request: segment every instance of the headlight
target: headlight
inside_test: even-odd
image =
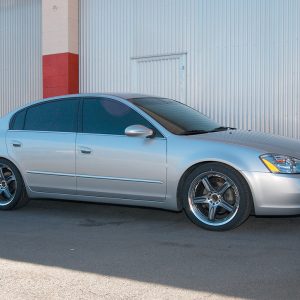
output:
[[[265,165],[272,173],[291,174],[300,173],[300,160],[286,155],[272,154],[267,154],[260,156],[260,158]]]

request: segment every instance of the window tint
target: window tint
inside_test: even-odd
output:
[[[125,130],[128,126],[133,125],[143,125],[156,131],[156,136],[161,136],[153,126],[145,119],[139,114],[126,105],[117,101],[112,100],[103,98],[94,98],[96,99],[89,98],[84,101],[83,108],[83,133],[107,134],[120,135],[125,135]]]
[[[44,131],[76,132],[77,128],[77,116],[79,99],[70,99],[68,100],[62,100],[54,101],[43,104],[35,105],[27,109],[24,128],[25,130]]]
[[[207,132],[224,129],[219,124],[192,108],[176,101],[168,99],[150,97],[152,98],[139,98],[131,99],[130,101],[149,115],[168,130],[175,134],[179,134],[203,132]]]
[[[24,124],[26,113],[26,109],[24,109],[20,111],[15,114],[14,119],[12,123],[11,129],[14,130],[23,130]]]

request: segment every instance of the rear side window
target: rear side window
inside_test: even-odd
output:
[[[155,131],[157,136],[161,137],[162,136],[154,127],[154,126],[143,117],[135,111],[126,105],[117,101],[112,100],[103,98],[91,98],[84,100],[83,109],[83,132],[86,133],[104,134],[119,135],[125,135],[125,130],[128,126],[133,125],[143,125]]]
[[[25,109],[16,113],[15,115],[10,129],[15,130],[23,130],[24,126],[25,119],[26,113],[26,109]]]
[[[24,122],[24,130],[39,131],[71,132],[77,132],[77,119],[79,100],[77,99],[69,99],[67,100],[63,100],[53,101],[42,104],[35,105],[28,108],[26,114]],[[21,116],[19,121],[14,123],[21,123]]]

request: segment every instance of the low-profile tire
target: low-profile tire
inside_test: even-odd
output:
[[[206,163],[196,168],[189,174],[184,183],[180,195],[183,202],[183,208],[189,219],[197,225],[203,228],[214,231],[222,231],[232,229],[240,225],[249,217],[253,204],[251,192],[247,183],[239,172],[227,165],[219,163]]]
[[[0,210],[9,210],[22,207],[26,205],[29,200],[26,191],[25,185],[22,177],[19,171],[14,164],[9,161],[5,159],[0,159]]]

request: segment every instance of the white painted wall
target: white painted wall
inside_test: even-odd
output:
[[[82,92],[135,91],[137,87],[134,78],[133,58],[140,57],[163,56],[167,54],[186,53],[186,100],[182,100],[225,125],[274,133],[291,137],[300,138],[300,17],[300,0],[120,0],[81,0],[80,39],[80,88]],[[169,90],[174,82],[172,69],[165,67],[162,80],[166,85],[165,90]],[[148,90],[156,92],[156,86],[148,86],[144,83],[138,87],[138,91]],[[157,83],[149,77],[149,85]]]
[[[70,52],[78,55],[78,0],[42,0],[42,33],[43,55],[62,53]]]

